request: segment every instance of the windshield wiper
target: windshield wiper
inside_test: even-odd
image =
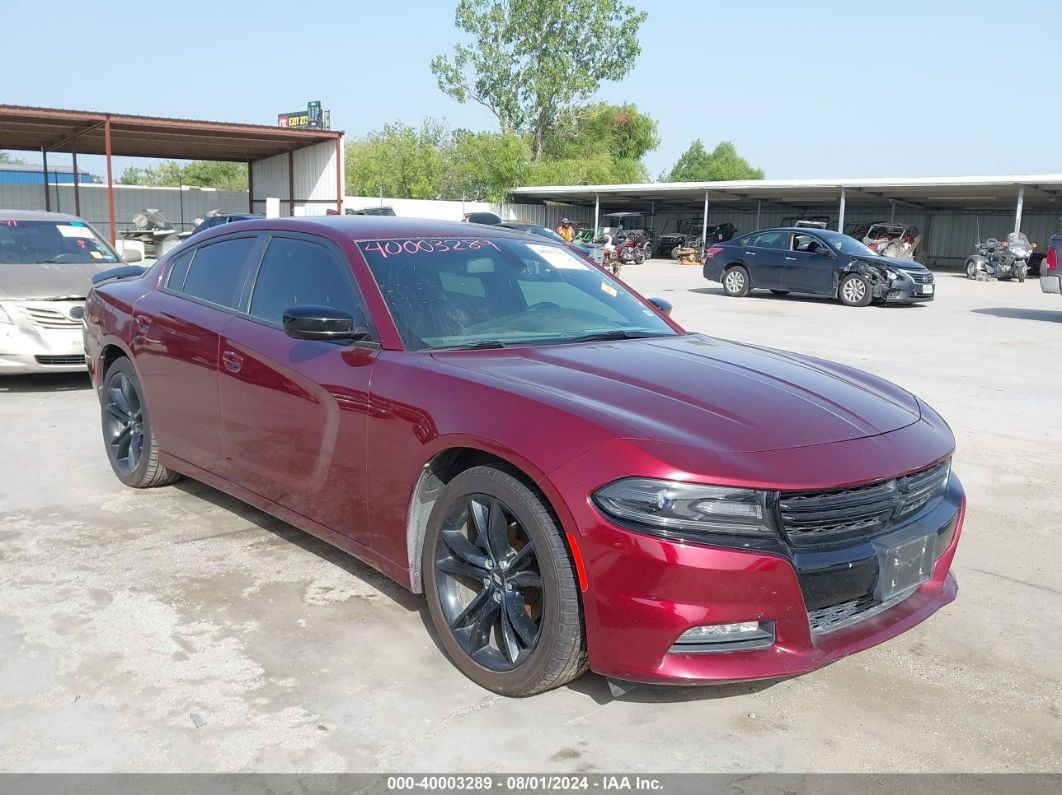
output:
[[[432,347],[427,350],[434,351],[476,350],[486,349],[498,349],[508,347],[499,340],[485,340],[477,342],[459,345]]]
[[[617,330],[610,330],[586,334],[558,341],[564,343],[572,343],[629,339],[636,339],[652,337],[671,336],[665,333],[645,331]]]

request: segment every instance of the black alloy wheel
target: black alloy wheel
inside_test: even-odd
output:
[[[429,517],[422,555],[424,589],[433,623],[446,654],[460,671],[484,688],[508,696],[527,696],[562,685],[585,671],[587,659],[578,580],[563,534],[544,496],[520,472],[502,463],[472,467],[453,477],[442,490]]]
[[[485,494],[473,494],[454,505],[439,535],[436,558],[437,586],[441,606],[451,631],[464,652],[483,667],[497,671],[511,671],[522,662],[537,643],[541,629],[542,580],[533,544],[510,510],[500,500]]]
[[[115,474],[124,484],[137,488],[146,488],[165,485],[175,482],[180,476],[159,463],[159,450],[150,421],[142,387],[131,362],[126,358],[118,358],[105,371],[100,397],[101,401],[102,429],[108,460]]]

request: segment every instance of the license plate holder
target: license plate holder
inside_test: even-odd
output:
[[[910,591],[930,579],[932,575],[935,549],[935,538],[931,535],[920,535],[898,543],[887,539],[874,543],[878,556],[879,575],[874,594],[875,599],[880,602],[889,602],[905,592]]]
[[[934,285],[931,284],[927,285],[922,285],[921,289],[921,293],[927,295],[933,294],[934,290]]]

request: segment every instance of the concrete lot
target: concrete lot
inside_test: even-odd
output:
[[[623,273],[636,289],[674,301],[676,318],[691,329],[840,360],[894,380],[925,398],[950,421],[959,441],[955,465],[968,490],[970,506],[955,568],[960,584],[959,600],[905,636],[809,675],[768,685],[710,688],[643,688],[611,701],[605,681],[593,674],[533,700],[505,700],[474,687],[446,661],[429,635],[424,604],[368,568],[312,538],[195,482],[143,493],[122,487],[111,474],[102,450],[95,397],[82,377],[12,379],[1,382],[0,499],[0,770],[11,771],[746,771],[1062,771],[1062,546],[1058,539],[1062,515],[1062,298],[1041,295],[1037,283],[978,283],[941,273],[938,300],[929,306],[851,309],[823,300],[759,296],[729,300],[695,268],[655,261]]]

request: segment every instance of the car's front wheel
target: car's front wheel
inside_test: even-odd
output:
[[[509,468],[479,465],[456,476],[446,486],[432,510],[425,539],[422,560],[426,596],[433,623],[451,660],[465,675],[484,688],[508,696],[526,696],[552,689],[573,679],[586,669],[586,654],[578,584],[561,531],[542,497]]]
[[[734,297],[743,297],[749,294],[750,288],[748,271],[742,266],[735,266],[728,269],[723,276],[723,287],[727,295]]]
[[[839,289],[839,297],[844,305],[862,307],[870,304],[872,297],[870,285],[866,278],[858,274],[848,274],[841,282]]]
[[[137,488],[146,488],[165,485],[175,482],[180,476],[158,463],[159,449],[149,419],[141,385],[131,362],[126,358],[119,358],[105,371],[101,402],[103,435],[109,462],[115,474],[124,484]]]

